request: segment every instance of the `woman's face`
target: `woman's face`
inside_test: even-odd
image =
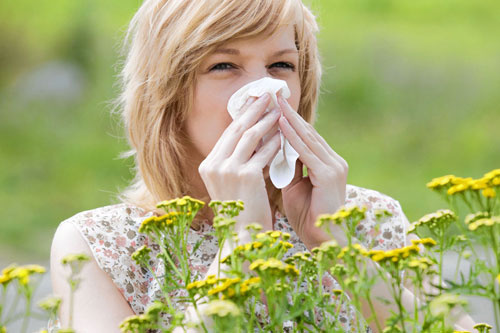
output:
[[[294,30],[291,25],[280,29],[270,36],[260,36],[249,39],[228,42],[220,47],[203,61],[197,73],[198,77],[195,88],[193,108],[188,115],[186,128],[193,145],[199,155],[197,159],[203,160],[208,155],[223,132],[232,121],[232,119],[227,110],[227,103],[232,94],[248,83],[266,77],[276,78],[286,81],[292,96],[287,100],[294,109],[298,109],[300,98],[300,82],[298,70],[298,53],[295,45]]]

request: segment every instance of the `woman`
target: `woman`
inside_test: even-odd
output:
[[[403,246],[406,242],[407,221],[398,202],[377,192],[346,184],[348,165],[313,128],[321,72],[315,36],[317,27],[314,16],[299,0],[146,0],[132,20],[128,34],[131,44],[122,74],[123,90],[119,104],[136,164],[136,179],[122,197],[123,203],[77,214],[60,225],[54,237],[51,256],[53,290],[67,300],[69,293],[60,259],[68,253],[88,253],[93,259],[81,272],[82,282],[75,296],[73,326],[79,332],[113,332],[125,317],[143,311],[154,299],[158,289],[130,258],[130,254],[149,240],[136,232],[142,220],[155,213],[155,204],[161,200],[188,195],[205,201],[239,199],[245,202],[245,210],[238,216],[236,228],[242,243],[250,239],[244,227],[250,222],[260,221],[266,229],[276,229],[291,232],[295,251],[311,249],[329,238],[313,224],[319,214],[335,212],[342,204],[368,205],[368,217],[361,231],[380,248],[385,249]],[[231,95],[245,84],[265,77],[285,80],[292,94],[288,100],[279,99],[279,109],[263,115],[270,101],[269,95],[247,100],[242,116],[233,121],[227,111],[227,102]],[[213,216],[206,206],[194,224],[192,232],[195,239],[204,238],[203,244],[192,256],[192,268],[204,276],[216,271],[217,246],[207,234]],[[280,147],[279,129],[300,155],[292,182],[282,190],[275,189],[269,179],[268,165]],[[373,209],[385,208],[393,214],[375,234]],[[390,314],[390,308],[382,303],[376,303],[381,322]],[[65,327],[69,308],[64,300],[60,315]],[[341,246],[347,242],[340,230],[333,230]],[[389,292],[377,287],[378,297]],[[303,178],[303,165],[307,166],[308,176]],[[463,325],[470,326],[470,319],[465,317]],[[258,143],[265,137],[270,138],[259,147]],[[348,323],[350,314],[344,313]]]

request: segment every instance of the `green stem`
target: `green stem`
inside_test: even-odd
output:
[[[366,298],[370,308],[370,310],[375,321],[377,327],[377,331],[379,332],[382,332],[382,328],[380,324],[376,315],[376,312],[374,307],[371,298],[368,293],[368,295],[366,295]]]
[[[462,254],[460,253],[458,253],[458,257],[455,271],[454,276],[454,280],[456,281],[458,277],[458,274],[460,270],[460,265],[462,257]]]
[[[415,290],[414,301],[414,319],[413,332],[417,332],[418,320],[418,294],[419,296],[418,282],[416,281],[414,281]],[[415,273],[417,274],[417,276],[416,280],[420,280],[419,277],[419,273]]]
[[[20,293],[19,290],[17,294],[11,307],[9,309],[6,316],[5,321],[8,322],[10,317],[14,314],[15,310],[16,309],[19,302],[20,297]]]
[[[69,279],[70,289],[71,293],[70,291],[69,309],[69,313],[68,324],[70,328],[72,328],[73,318],[74,298],[74,293],[76,289],[76,284],[74,280],[73,279],[73,274],[72,274]]]
[[[495,324],[497,329],[500,328],[500,322],[499,324],[500,316],[500,306],[498,300],[494,300],[493,302],[494,310]]]
[[[21,332],[26,332],[28,328],[28,325],[31,312],[31,297],[28,297],[26,300],[26,309],[22,325]]]
[[[164,295],[166,299],[169,309],[173,309],[173,304],[172,306],[171,300],[165,285],[160,282],[159,279],[152,269],[150,265],[146,262],[148,261],[146,259],[145,265],[149,271],[150,271],[153,276],[153,277],[158,284],[161,288]]]
[[[5,305],[7,290],[7,285],[2,285],[2,297],[0,303],[0,326],[3,321],[2,320],[3,308],[4,310]]]
[[[205,333],[208,333],[208,331],[204,323],[203,319],[200,314],[199,311],[198,306],[197,308],[197,303],[193,298],[193,302],[192,302],[196,313],[198,317],[198,318],[202,319],[201,321],[201,325]]]

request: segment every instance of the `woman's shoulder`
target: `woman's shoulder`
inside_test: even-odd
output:
[[[110,267],[114,265],[116,260],[123,257],[128,258],[140,246],[148,241],[144,234],[140,234],[138,230],[143,220],[154,214],[136,206],[125,203],[120,203],[81,212],[61,222],[59,229],[65,225],[70,225],[77,230],[92,252],[101,267],[109,273]]]
[[[406,245],[406,234],[409,223],[399,201],[387,195],[375,190],[352,185],[347,185],[345,207],[357,206],[366,209],[365,214],[365,219],[360,222],[356,229],[356,233],[359,238],[363,240],[364,245],[369,248],[387,249],[398,248]]]
[[[145,303],[144,299],[149,291],[150,278],[131,258],[132,253],[143,245],[149,245],[150,241],[148,237],[138,231],[143,220],[155,213],[127,203],[121,203],[81,212],[61,222],[54,237],[53,246],[54,254],[62,252],[69,253],[82,252],[90,255],[100,269],[107,274],[136,313],[142,311]],[[153,250],[158,251],[157,247],[152,244]],[[58,247],[60,251],[55,250]]]
[[[80,212],[65,220],[61,223],[69,223],[91,227],[102,227],[107,228],[129,226],[137,226],[146,218],[154,214],[153,212],[147,211],[139,207],[126,203],[119,203]]]
[[[399,201],[385,194],[375,190],[348,184],[346,188],[346,193],[345,206],[351,206],[356,205],[360,207],[365,207],[369,211],[382,210],[386,210],[393,214],[397,214],[402,213],[402,209]]]

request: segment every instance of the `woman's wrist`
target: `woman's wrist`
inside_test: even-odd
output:
[[[306,247],[310,250],[315,247],[319,246],[324,242],[329,241],[333,239],[342,247],[347,246],[348,242],[346,235],[340,227],[335,225],[331,225],[330,228],[330,233],[329,233],[322,229],[314,226],[307,230],[301,235],[299,237]]]

